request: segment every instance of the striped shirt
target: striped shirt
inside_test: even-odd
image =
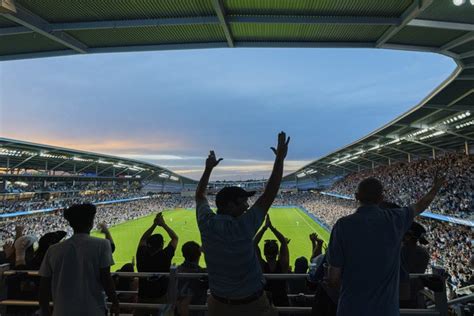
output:
[[[199,228],[209,276],[209,286],[212,294],[222,297],[233,299],[244,298],[261,291],[264,286],[264,281],[261,267],[256,254],[253,239],[258,229],[264,221],[265,212],[254,205],[242,215],[236,218],[229,215],[215,214],[211,209],[206,199],[204,199],[197,202],[197,220]]]

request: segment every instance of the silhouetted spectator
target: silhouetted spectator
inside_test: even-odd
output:
[[[70,224],[74,231],[74,235],[65,241],[49,247],[40,269],[41,282],[40,287],[40,304],[42,315],[50,315],[49,303],[51,294],[54,304],[53,315],[93,315],[102,316],[107,313],[107,308],[105,303],[104,290],[112,304],[111,310],[115,315],[119,315],[119,303],[115,291],[113,280],[110,274],[110,266],[114,264],[109,241],[89,236],[93,224],[96,208],[93,204],[82,204],[72,206],[64,211],[64,217]]]
[[[137,268],[138,272],[170,272],[171,261],[174,256],[176,248],[178,244],[178,237],[174,231],[166,224],[162,213],[158,213],[156,216],[152,225],[142,236],[140,240],[136,255],[137,261]],[[157,277],[144,277],[139,279],[139,290],[138,295],[139,303],[149,303],[162,304],[167,303],[167,294],[169,279],[167,276],[161,276]],[[152,234],[157,226],[162,227],[167,233],[170,238],[168,245],[163,249],[164,241],[162,234]],[[160,311],[143,309],[135,309],[135,315],[159,315]]]
[[[217,160],[215,154],[212,150],[206,161],[206,167],[196,190],[196,215],[203,245],[208,272],[211,295],[208,299],[209,316],[224,315],[228,316],[239,315],[275,315],[276,311],[269,303],[264,291],[263,277],[261,269],[255,250],[253,239],[258,229],[261,225],[278,192],[283,173],[283,165],[287,152],[289,139],[282,131],[278,137],[278,149],[272,148],[276,156],[272,172],[264,192],[250,209],[247,200],[255,192],[247,192],[239,187],[225,187],[216,194],[217,215],[212,211],[206,197],[206,190],[212,170],[222,159]]]
[[[263,273],[270,274],[274,274],[289,273],[289,252],[287,240],[272,224],[269,215],[267,215],[265,223],[261,230],[255,235],[254,242],[257,255],[261,264]],[[271,300],[275,306],[289,306],[288,293],[288,285],[286,280],[267,280],[265,290],[270,293]],[[264,253],[265,259],[262,257],[259,245],[264,233],[269,228],[277,238],[280,243],[280,250],[276,240],[265,240],[264,249]]]
[[[129,292],[138,291],[138,277],[128,277],[115,275],[114,280],[115,286],[117,291],[125,291]],[[119,293],[118,298],[121,303],[137,303],[138,297],[136,293]],[[117,272],[134,272],[134,257],[131,263],[127,263],[122,266]],[[127,314],[133,313],[134,308],[125,308],[121,307],[119,312]]]
[[[360,206],[354,214],[339,219],[333,228],[330,239],[327,255],[329,265],[328,278],[328,284],[335,289],[340,288],[337,315],[389,315],[399,315],[399,296],[400,250],[402,238],[411,225],[414,217],[426,209],[444,183],[444,178],[435,177],[433,188],[413,206],[397,209],[382,209],[378,206],[383,200],[383,186],[377,179],[369,178],[362,181],[359,185],[355,198],[360,202]]]
[[[188,306],[191,305],[205,305],[207,298],[208,281],[207,277],[202,277],[193,279],[185,278],[179,279],[178,284],[178,298],[177,311],[179,316],[200,316],[205,314],[204,311],[189,311]],[[206,269],[199,266],[199,262],[201,255],[201,247],[195,241],[187,241],[182,247],[182,253],[185,260],[177,269],[177,273],[205,273]]]
[[[424,288],[423,283],[421,279],[410,279],[408,275],[413,273],[424,274],[428,266],[430,256],[426,248],[422,247],[418,243],[425,245],[429,243],[424,236],[426,232],[425,228],[417,222],[413,222],[410,228],[406,233],[402,241],[400,266],[401,270],[400,279],[400,308],[416,308],[419,306],[424,308],[423,304],[417,301],[424,302],[422,298],[418,299],[418,292]]]

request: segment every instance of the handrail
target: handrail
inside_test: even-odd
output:
[[[432,316],[437,316],[441,315],[439,311],[427,309],[400,309],[400,315],[409,316],[415,315]],[[120,308],[156,309],[163,309],[170,305],[167,304],[160,304],[138,303],[120,303]],[[2,300],[4,301],[0,301],[0,305],[5,306],[20,306],[35,307],[39,307],[39,301],[7,300]],[[298,307],[274,307],[278,312],[297,313],[308,313],[312,311],[312,307]],[[207,311],[208,309],[207,305],[189,305],[189,310],[196,311]],[[106,303],[110,307],[111,303]],[[49,304],[52,306],[52,303]]]
[[[171,304],[124,303],[120,303],[120,308],[149,309],[163,309],[173,305],[177,300],[177,279],[182,278],[187,279],[208,276],[208,273],[179,273],[176,266],[172,266],[169,272],[115,272],[112,274],[124,277],[145,277],[168,276],[170,279],[168,291],[168,300]],[[415,316],[419,315],[430,316],[443,316],[447,315],[446,294],[443,287],[440,292],[434,292],[435,305],[428,307],[432,309],[400,309],[400,315],[407,316]],[[25,274],[29,276],[39,276],[38,271],[24,270],[8,270],[9,264],[0,265],[0,277],[18,274]],[[6,306],[39,306],[39,301],[34,301],[12,300],[8,299],[0,300],[0,307],[6,308]],[[309,274],[288,274],[263,274],[268,279],[284,280],[307,279]],[[312,307],[300,307],[292,306],[290,307],[275,307],[278,312],[305,314],[311,313]],[[207,305],[190,305],[188,310],[201,311],[207,311]],[[440,276],[428,274],[410,274],[410,278],[429,277],[436,277],[441,278]],[[315,295],[298,293],[300,294],[289,294],[288,297],[304,297],[311,298]],[[138,291],[117,291],[118,294],[136,294]]]
[[[170,276],[173,274],[169,272],[112,272],[111,275],[117,275],[123,277],[147,277],[166,276]],[[307,279],[308,274],[297,274],[290,273],[286,274],[263,274],[264,277],[272,280],[303,279]],[[31,270],[9,270],[3,272],[3,275],[25,274],[29,276],[39,276],[39,271]],[[176,272],[176,276],[179,278],[190,278],[207,277],[209,273],[186,273]]]

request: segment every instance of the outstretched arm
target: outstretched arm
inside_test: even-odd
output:
[[[285,132],[280,132],[278,136],[278,141],[277,150],[273,147],[271,148],[276,155],[274,163],[272,172],[264,192],[258,199],[255,204],[261,209],[267,213],[272,204],[278,192],[282,178],[283,173],[284,161],[286,157],[288,148],[288,144],[290,140],[290,137],[287,138]]]
[[[436,173],[432,188],[420,199],[413,205],[414,212],[414,216],[416,216],[422,213],[431,203],[432,202],[443,185],[445,184],[446,180],[444,176],[439,177],[437,173]]]
[[[170,239],[169,245],[171,245],[175,250],[177,247],[178,241],[178,237],[176,233],[167,225],[163,217],[162,213],[158,214],[155,220],[158,226],[162,227],[167,233],[171,240]]]
[[[100,232],[104,234],[105,235],[105,239],[109,240],[111,246],[112,252],[112,254],[115,250],[115,244],[113,240],[112,236],[108,228],[106,223],[104,222],[103,222],[99,224],[99,226]]]
[[[258,258],[260,262],[263,262],[263,260],[259,246],[259,244],[265,232],[269,227],[269,219],[267,215],[267,217],[264,226],[258,231],[254,238],[254,244],[257,255]]]
[[[279,257],[278,261],[280,262],[282,270],[286,273],[289,269],[289,255],[288,242],[287,240],[282,233],[281,233],[271,224],[269,216],[267,214],[267,218],[269,223],[269,227],[280,243],[280,250]]]
[[[210,176],[212,172],[213,168],[219,164],[219,162],[223,160],[223,158],[216,159],[216,157],[214,151],[210,151],[210,153],[207,159],[206,160],[206,166],[203,174],[198,184],[196,191],[195,197],[196,201],[205,200],[207,200],[206,195],[206,189],[208,185]]]
[[[150,228],[146,231],[144,233],[141,238],[139,244],[139,248],[140,246],[144,246],[146,245],[146,241],[153,233],[155,229],[158,225],[158,219],[161,213],[158,213],[155,218],[153,223]]]
[[[312,243],[312,251],[311,260],[316,257],[323,253],[322,252],[323,240],[319,239],[316,233],[312,233],[309,237]]]

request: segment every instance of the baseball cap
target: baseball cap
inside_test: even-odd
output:
[[[230,187],[225,187],[218,192],[216,196],[216,205],[218,209],[222,209],[223,208],[230,202],[236,201],[239,198],[245,197],[247,198],[252,196],[255,195],[256,191],[246,191],[243,189],[239,187],[235,186],[228,186]]]
[[[52,245],[53,245],[61,241],[68,234],[64,231],[57,231],[53,232],[49,232],[43,235],[39,240],[38,245],[39,243],[39,248],[41,248],[45,249]]]
[[[418,240],[420,243],[425,245],[428,244],[428,240],[425,237],[426,229],[420,224],[416,222],[413,222],[410,228],[407,232],[409,234]]]

